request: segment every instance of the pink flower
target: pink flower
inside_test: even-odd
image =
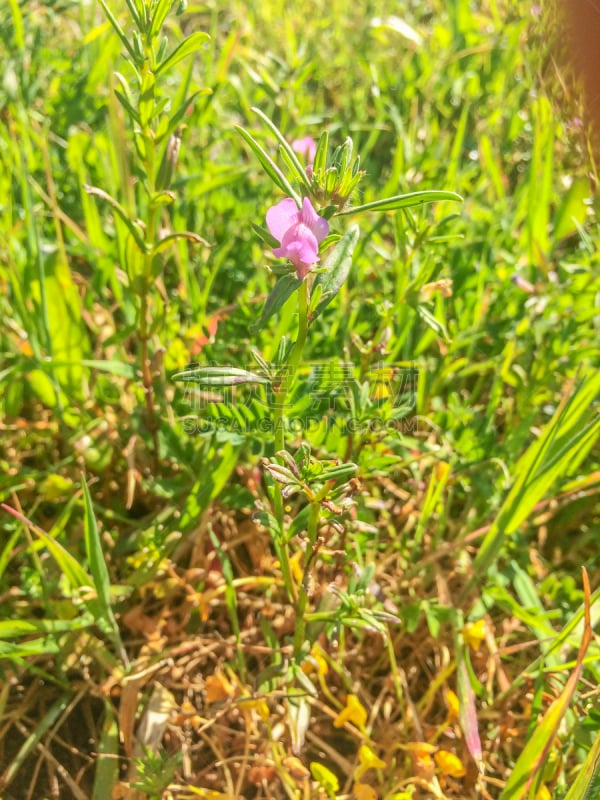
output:
[[[275,257],[288,258],[295,267],[299,280],[303,280],[314,264],[319,262],[319,245],[327,235],[329,231],[329,223],[323,218],[318,216],[309,199],[305,197],[300,211],[292,198],[286,198],[268,210],[266,216],[267,225],[270,232],[280,243],[280,247],[273,249]]]
[[[303,157],[312,166],[316,154],[317,144],[313,138],[309,136],[307,136],[300,139],[297,139],[292,142],[292,146],[293,150]]]

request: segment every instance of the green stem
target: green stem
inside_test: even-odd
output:
[[[301,360],[308,332],[308,288],[305,280],[300,286],[298,292],[298,332],[296,341],[287,362],[284,366],[285,373],[277,394],[277,404],[275,408],[273,420],[275,428],[275,453],[285,449],[284,412],[287,397],[291,388],[295,374]],[[288,544],[285,538],[284,523],[284,500],[280,484],[275,481],[274,492],[274,505],[275,515],[279,525],[281,539],[276,544],[277,553],[281,566],[283,579],[288,599],[296,604],[299,600],[292,577]]]
[[[149,328],[149,294],[152,278],[153,247],[155,243],[158,209],[150,203],[145,233],[145,240],[146,250],[144,258],[143,281],[139,295],[140,307],[140,324],[138,336],[140,344],[140,356],[142,377],[148,429],[152,438],[155,472],[158,468],[159,460],[158,425],[154,400],[154,390],[150,356],[148,347],[151,336]],[[154,194],[155,182],[155,149],[152,135],[150,131],[144,136],[146,156],[144,167],[149,188],[150,198]]]
[[[316,549],[318,523],[320,506],[318,501],[312,501],[310,508],[307,535],[307,547],[304,556],[303,579],[296,605],[296,615],[294,637],[294,659],[299,662],[304,655],[303,649],[306,636],[306,610],[309,598],[309,583],[311,562],[315,555]]]

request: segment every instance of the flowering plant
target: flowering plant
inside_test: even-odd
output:
[[[260,110],[254,109],[278,142],[280,155],[287,169],[287,174],[247,130],[238,126],[238,131],[257,157],[264,170],[284,196],[266,211],[266,228],[254,223],[253,228],[275,257],[288,259],[288,268],[271,270],[279,276],[265,303],[254,330],[262,329],[295,293],[297,298],[297,330],[291,343],[285,334],[278,344],[276,362],[272,369],[258,353],[253,353],[264,374],[238,370],[206,367],[194,368],[174,376],[176,380],[193,381],[207,386],[270,382],[277,401],[272,410],[274,438],[271,457],[264,460],[273,513],[265,512],[260,519],[269,529],[280,566],[287,596],[295,611],[293,661],[288,676],[288,682],[307,682],[300,667],[310,650],[315,637],[309,606],[311,574],[323,541],[319,533],[325,516],[332,509],[352,504],[353,479],[358,467],[354,463],[320,462],[312,456],[309,444],[304,441],[295,455],[287,451],[285,437],[285,409],[302,357],[310,326],[327,305],[335,299],[350,273],[354,251],[359,238],[359,226],[352,225],[342,232],[332,231],[332,223],[350,215],[374,211],[392,211],[438,200],[461,200],[457,194],[443,191],[425,191],[396,196],[352,207],[352,196],[362,177],[359,157],[354,155],[352,140],[348,138],[330,156],[328,134],[322,134],[317,145],[308,137],[289,143],[279,129]],[[287,521],[284,501],[299,492],[308,502],[300,543],[291,532],[298,521]],[[345,624],[351,624],[352,614],[342,609],[353,607],[350,599],[334,591],[331,595],[335,608],[324,615],[328,619],[340,614]],[[360,609],[358,625],[382,626],[376,613]],[[295,540],[298,548],[292,557],[290,550]],[[311,163],[306,166],[299,160],[297,153]]]

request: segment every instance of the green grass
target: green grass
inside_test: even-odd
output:
[[[37,3],[10,1],[0,5],[0,527],[0,792],[2,800],[137,798],[503,798],[592,798],[598,749],[600,653],[595,639],[580,649],[598,615],[600,509],[598,307],[600,289],[595,171],[575,83],[552,48],[556,19],[538,19],[525,2],[372,2],[352,5],[336,0],[189,3],[186,13],[166,18],[169,49],[194,32],[212,37],[160,78],[174,110],[198,93],[184,115],[173,202],[153,215],[128,119],[115,95],[117,71],[132,85],[135,77],[99,4],[71,0]],[[290,394],[289,417],[327,416],[334,363],[354,365],[354,378],[337,408],[364,423],[356,432],[320,424],[286,438],[301,489],[284,496],[285,530],[278,529],[273,440],[263,388],[238,388],[232,404],[218,386],[209,398],[171,378],[192,362],[256,371],[275,363],[282,338],[298,336],[294,298],[253,332],[273,283],[271,248],[255,234],[269,208],[282,198],[237,128],[242,127],[276,160],[276,141],[256,107],[291,141],[327,130],[331,148],[351,137],[364,174],[352,206],[426,189],[457,192],[465,200],[331,218],[337,234],[361,226],[347,281],[310,326],[302,369]],[[318,532],[304,612],[310,657],[294,639],[294,610],[286,594]],[[385,394],[391,364],[418,368],[416,408],[400,411]],[[184,231],[194,233],[144,260],[133,239],[151,235]],[[358,467],[348,483],[326,486],[328,507],[321,504],[322,473],[344,461]],[[128,3],[109,0],[108,5],[132,42]],[[197,433],[201,421],[222,420],[216,433]],[[585,598],[582,566],[590,576],[591,600]]]

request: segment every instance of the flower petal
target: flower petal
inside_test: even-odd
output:
[[[266,217],[267,225],[271,235],[281,242],[285,234],[292,226],[297,225],[300,220],[300,213],[295,201],[291,198],[286,198],[267,210]]]
[[[302,266],[311,266],[319,261],[318,248],[318,243],[316,238],[310,228],[303,224],[299,224],[287,230],[281,242],[281,247],[274,250],[274,255],[278,257],[286,257],[297,267]]]
[[[301,221],[310,228],[319,243],[326,237],[329,231],[329,222],[323,218],[318,216],[311,203],[308,197],[304,197],[303,204],[300,214]]]
[[[292,149],[305,158],[307,162],[313,163],[316,154],[317,144],[315,140],[309,136],[294,140],[292,143]]]

